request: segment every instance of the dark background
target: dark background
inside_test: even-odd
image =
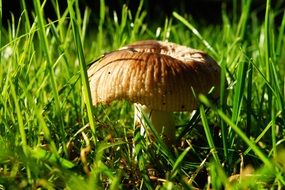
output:
[[[143,9],[147,10],[147,14],[146,21],[149,22],[164,21],[166,17],[170,17],[173,11],[176,11],[180,14],[187,14],[192,16],[196,20],[202,20],[209,23],[214,24],[221,22],[221,10],[222,5],[226,7],[227,12],[231,13],[233,5],[234,0],[166,0],[144,0]],[[4,27],[6,27],[9,19],[10,21],[12,13],[15,17],[15,21],[17,21],[21,13],[21,7],[20,0],[3,0],[3,19],[2,19]],[[119,17],[122,7],[125,3],[134,15],[136,11],[141,0],[105,0],[105,3],[108,8],[107,14],[112,15],[114,10],[117,12]],[[99,18],[99,12],[100,0],[79,0],[81,10],[84,11],[84,8],[87,6],[92,10],[91,21],[96,23]],[[260,19],[263,19],[264,15],[266,0],[252,0],[251,10],[257,10]],[[51,4],[52,0],[47,0],[47,2],[44,9],[46,18],[53,20],[57,18],[56,17],[52,3]],[[284,4],[285,4],[283,0],[275,0],[271,2],[273,3],[272,7],[281,10],[285,7]],[[33,20],[33,0],[25,0],[28,9],[31,20]],[[59,1],[62,13],[67,7],[67,0],[58,0]],[[236,0],[238,6],[241,4],[241,0]],[[281,18],[283,13],[280,10],[280,17]],[[240,8],[238,7],[238,11]]]

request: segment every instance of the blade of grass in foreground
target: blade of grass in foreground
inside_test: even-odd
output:
[[[242,39],[244,38],[247,25],[247,23],[250,11],[251,0],[246,0],[248,1],[242,1],[242,11],[239,22],[237,28],[237,34],[236,36],[241,38]]]
[[[217,164],[221,165],[221,163],[218,156],[214,143],[213,138],[212,138],[209,126],[207,120],[204,107],[203,105],[200,105],[200,110],[201,118],[204,130],[205,130],[206,137],[210,148],[210,150]]]
[[[19,130],[21,141],[22,148],[25,155],[28,156],[27,145],[27,141],[25,129],[24,125],[23,118],[20,107],[18,99],[16,93],[14,85],[10,80],[10,85],[12,97],[14,101],[16,111],[18,122]]]
[[[25,18],[24,17],[25,23],[24,21],[25,25],[25,29],[27,33],[30,31],[31,27],[29,18],[28,11],[25,0],[21,0],[21,5],[24,11],[23,13]]]
[[[279,87],[280,82],[279,81],[276,70],[276,53],[274,47],[274,32],[273,34],[271,30],[275,26],[273,25],[274,21],[273,13],[271,9],[271,1],[267,0],[266,5],[265,19],[264,26],[264,60],[266,67],[266,78],[269,82],[273,89],[273,91],[268,90],[268,112],[271,113],[269,117],[272,123],[271,137],[272,145],[273,156],[276,157],[277,153],[276,144],[276,133],[275,116],[275,112],[276,114],[278,108],[282,110],[284,115],[284,103],[283,99],[280,95],[280,91],[281,91]],[[276,98],[273,97],[273,94],[277,94]]]
[[[37,148],[30,148],[28,149],[30,154],[32,155],[32,157],[43,161],[47,161],[54,164],[57,164],[63,167],[64,168],[68,169],[73,167],[76,165],[70,161],[60,157],[59,156],[45,150],[39,147],[35,147]]]
[[[29,155],[27,142],[25,130],[24,126],[23,117],[20,108],[20,104],[19,106],[18,100],[15,89],[14,85],[11,80],[10,82],[11,92],[14,102],[16,108],[16,112],[18,121],[19,130],[21,141],[22,148],[25,155],[26,156],[28,156]],[[26,165],[27,169],[27,177],[29,181],[32,181],[31,171],[29,167],[27,166]]]
[[[88,118],[90,123],[90,125],[92,132],[94,143],[95,144],[96,144],[96,140],[95,131],[96,131],[95,126],[95,122],[93,117],[92,106],[91,96],[89,88],[89,82],[87,74],[87,69],[85,61],[81,39],[81,35],[80,37],[78,22],[77,24],[75,14],[73,8],[73,2],[75,1],[69,0],[68,1],[68,7],[71,19],[72,24],[72,28],[75,42],[77,49],[78,57],[80,65],[81,75],[82,83],[83,87],[83,91],[84,99],[87,109]]]
[[[181,165],[183,164],[183,160],[186,156],[189,151],[190,151],[191,147],[187,147],[180,155],[176,160],[174,164],[173,165],[172,172],[171,170],[172,176],[170,177],[175,177],[179,170],[181,170]]]
[[[277,40],[277,44],[276,51],[277,56],[280,56],[282,53],[282,45],[284,44],[284,40],[282,39],[284,39],[285,25],[285,9],[283,13],[282,21],[281,25],[279,29],[279,35]],[[284,49],[283,50],[284,52]]]
[[[56,81],[54,72],[53,71],[52,56],[51,58],[47,37],[45,33],[44,21],[43,14],[43,10],[40,4],[39,0],[33,0],[34,5],[37,17],[37,20],[39,28],[39,39],[43,46],[42,45],[47,61],[47,68],[51,84],[52,91],[53,93],[53,97],[55,101],[56,113],[55,113],[59,121],[59,127],[62,140],[62,144],[63,150],[66,156],[68,156],[68,153],[65,140],[65,136],[63,119],[62,112],[60,104],[59,94],[58,94]]]
[[[105,19],[105,2],[104,0],[100,0],[100,16],[98,28],[97,44],[97,49],[100,50],[102,49],[103,45],[104,34],[103,33],[103,26]],[[100,53],[101,55],[101,52]]]
[[[226,76],[226,64],[225,60],[222,60],[221,63],[221,78],[220,87],[221,85],[220,92],[220,105],[224,113],[226,109],[226,97],[227,99],[226,92],[226,86],[225,84],[227,83]],[[221,133],[223,145],[224,155],[226,161],[228,161],[229,158],[228,154],[227,135],[226,126],[225,122],[221,120],[220,122],[221,128]]]

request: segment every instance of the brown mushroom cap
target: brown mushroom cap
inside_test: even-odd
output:
[[[220,68],[214,60],[204,52],[176,44],[167,42],[163,42],[151,40],[147,40],[134,43],[105,55],[88,69],[88,76],[89,78],[93,104],[103,103],[107,104],[116,99],[125,99],[131,102],[145,105],[152,110],[167,111],[192,111],[197,105],[197,101],[194,94],[207,94],[212,87],[215,87],[214,97],[219,97],[220,81]]]

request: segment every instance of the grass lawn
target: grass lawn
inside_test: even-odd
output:
[[[80,14],[78,1],[68,0],[68,7],[64,10],[60,9],[57,0],[52,1],[58,19],[52,20],[45,18],[39,0],[33,0],[33,10],[26,10],[25,1],[21,1],[23,11],[20,18],[16,19],[11,15],[8,26],[4,28],[0,18],[0,189],[164,189],[284,189],[285,183],[285,11],[276,3],[271,6],[271,0],[264,1],[266,7],[264,12],[251,9],[251,1],[235,1],[234,5],[240,5],[240,11],[234,6],[233,11],[229,12],[225,3],[222,9],[220,24],[210,25],[186,15],[175,12],[161,23],[148,23],[145,18],[147,13],[141,3],[136,12],[130,12],[127,6],[123,6],[120,13],[108,13],[104,0],[100,0],[100,13],[96,23],[90,21],[91,10],[87,8]],[[212,102],[204,96],[198,96],[201,103],[195,112],[175,113],[177,144],[173,147],[167,147],[158,135],[154,142],[141,137],[138,131],[134,130],[134,109],[132,104],[126,101],[116,101],[108,105],[92,106],[87,75],[88,64],[95,60],[104,53],[118,48],[126,44],[143,39],[167,40],[205,51],[217,61],[221,68],[221,85],[226,81],[228,85],[222,87],[219,102]],[[4,8],[0,0],[1,15]]]

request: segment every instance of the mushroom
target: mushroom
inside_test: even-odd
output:
[[[175,139],[175,125],[173,116],[173,112],[192,111],[197,107],[198,101],[195,95],[202,94],[207,94],[214,87],[212,95],[215,99],[219,96],[220,80],[220,68],[216,62],[208,55],[201,51],[173,43],[151,40],[137,42],[126,46],[118,50],[106,54],[93,64],[88,70],[93,105],[101,103],[108,104],[114,100],[123,99],[127,100],[135,104],[135,123],[144,126],[142,115],[146,116],[160,135],[162,133],[166,144],[173,144]]]

